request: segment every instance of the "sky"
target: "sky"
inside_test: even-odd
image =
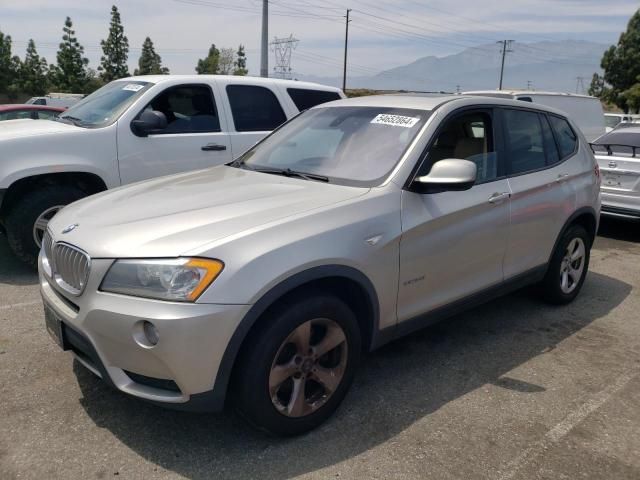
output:
[[[342,71],[346,8],[350,8],[349,51],[349,76],[367,76],[430,55],[443,56],[459,52],[469,47],[509,38],[521,43],[572,39],[614,44],[639,5],[638,0],[483,0],[270,0],[269,38],[294,36],[298,41],[292,55],[293,75],[340,76]],[[33,38],[40,54],[52,63],[62,34],[62,27],[66,16],[72,17],[77,38],[84,47],[92,68],[98,68],[101,53],[100,40],[107,37],[111,5],[117,5],[130,44],[129,63],[131,72],[135,68],[145,36],[152,39],[165,65],[174,73],[192,74],[198,59],[205,56],[210,45],[236,48],[240,44],[245,45],[250,74],[259,75],[262,0],[0,0],[0,31],[13,37],[13,53],[23,57],[28,39]],[[270,52],[270,70],[274,64],[274,54]]]

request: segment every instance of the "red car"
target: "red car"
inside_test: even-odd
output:
[[[0,105],[0,121],[16,119],[52,119],[65,110],[65,108],[40,105],[24,104],[6,104],[4,105]]]

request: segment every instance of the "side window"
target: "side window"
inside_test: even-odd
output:
[[[259,131],[270,131],[275,129],[287,120],[286,116],[277,98],[273,92],[267,88],[258,86],[242,85],[228,85],[226,89],[231,109],[236,131],[240,132]]]
[[[215,132],[220,132],[220,121],[210,87],[203,85],[190,85],[171,87],[161,93],[150,102],[146,107],[164,113],[167,119],[167,126],[160,134]]]
[[[58,114],[58,112],[49,110],[40,110],[38,111],[37,112],[37,118],[40,119],[51,119],[55,118]]]
[[[549,118],[557,141],[561,156],[563,159],[574,153],[577,145],[577,137],[568,122],[563,118],[552,115]]]
[[[509,174],[520,174],[546,167],[546,160],[541,122],[537,113],[523,110],[514,110],[504,109],[504,121],[506,133],[506,143],[509,167]]]
[[[558,150],[548,119],[546,115],[540,114],[539,117],[542,124],[544,146],[544,150],[546,154],[547,165],[550,166],[555,164],[560,161],[560,156]]]
[[[31,119],[31,110],[15,110],[13,111],[9,111],[0,113],[0,120],[26,119]]]
[[[331,101],[338,100],[342,97],[337,92],[313,90],[308,89],[288,88],[287,92],[299,111],[303,111],[317,105]]]
[[[427,160],[418,175],[426,175],[434,163],[440,160],[450,158],[467,159],[477,164],[477,184],[488,182],[497,178],[498,174],[497,152],[495,150],[494,143],[492,117],[488,112],[472,112],[459,115],[447,120],[438,134],[428,153]]]

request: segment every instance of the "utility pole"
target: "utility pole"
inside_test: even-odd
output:
[[[503,82],[504,71],[505,59],[506,53],[513,52],[511,46],[514,40],[502,40],[495,43],[502,44],[501,55],[502,53],[502,58],[500,75],[499,86],[499,90],[502,90]]]
[[[347,62],[348,38],[348,34],[350,19],[350,15],[351,9],[346,9],[345,37],[344,54],[343,77],[342,90],[344,91],[346,88]]]
[[[580,76],[579,76],[577,77],[576,78],[576,94],[580,93],[584,94],[585,89],[584,84],[584,77]]]
[[[268,64],[268,0],[263,0],[262,17],[262,25],[261,48],[261,60],[260,73],[261,77],[269,77]]]

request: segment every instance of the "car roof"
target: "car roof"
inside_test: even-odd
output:
[[[184,82],[191,82],[195,83],[200,82],[204,79],[215,79],[238,84],[247,83],[254,85],[280,85],[290,88],[296,88],[319,89],[327,91],[341,91],[339,88],[311,82],[306,82],[294,80],[248,76],[220,75],[172,75],[154,75],[134,76],[121,79],[117,81],[145,81],[158,84],[179,79]]]
[[[515,95],[524,96],[557,96],[581,98],[592,99],[597,97],[566,92],[541,91],[523,90],[514,89],[512,90],[489,90],[467,91],[461,93],[464,95],[506,95],[517,96]]]
[[[455,104],[455,106],[508,106],[553,113],[566,118],[566,113],[543,104],[525,102],[513,99],[492,97],[464,95],[435,95],[425,96],[401,94],[375,95],[336,100],[318,105],[312,108],[340,107],[349,106],[395,108],[401,108],[432,111],[446,104]]]
[[[61,112],[65,111],[65,108],[60,107],[56,107],[44,105],[30,104],[4,104],[0,106],[0,111],[30,110],[48,110],[52,111]]]

